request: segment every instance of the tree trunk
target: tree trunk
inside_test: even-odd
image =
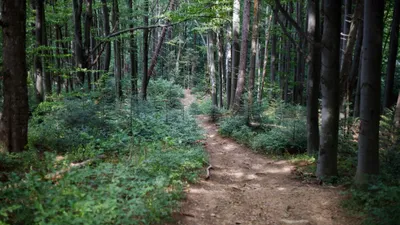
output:
[[[228,110],[230,105],[231,99],[231,88],[232,66],[232,48],[231,41],[232,35],[231,28],[229,25],[227,28],[227,40],[226,51],[225,56],[226,54],[225,60],[225,64],[226,70],[225,68],[226,74],[226,103]]]
[[[322,38],[322,57],[321,84],[322,106],[321,114],[322,114],[320,138],[320,144],[318,162],[316,175],[320,178],[328,177],[337,175],[337,154],[338,140],[339,118],[339,88],[340,58],[340,41],[341,19],[341,2],[336,0],[325,0],[324,7],[324,32]]]
[[[118,100],[122,99],[122,89],[121,85],[122,69],[121,54],[120,49],[121,51],[121,45],[120,40],[116,39],[114,42],[114,54],[115,60],[114,67],[115,75],[114,73],[115,78],[115,82],[116,94]],[[117,31],[119,27],[119,13],[118,0],[113,0],[113,8],[112,23],[115,30]]]
[[[148,60],[149,46],[148,42],[149,30],[144,28],[143,33],[143,72],[142,81],[141,96],[143,100],[146,100],[147,98],[148,74],[147,76],[148,70]],[[144,13],[143,19],[144,23],[144,27],[149,25],[149,19],[148,15],[149,11],[149,0],[145,0],[144,3],[144,9],[143,7]]]
[[[261,81],[259,85],[258,96],[257,95],[258,105],[261,106],[262,102],[263,91],[264,87],[266,74],[267,72],[268,54],[268,48],[270,36],[272,16],[271,14],[267,20],[267,26],[265,36],[265,40],[264,59],[263,66],[262,70]]]
[[[355,17],[356,16],[352,15],[352,0],[344,0],[344,5],[343,24],[343,32],[341,35],[341,54],[340,56],[343,61],[343,59],[345,50],[347,45],[348,45],[347,42],[349,40],[349,36],[348,35],[350,30],[351,24]],[[362,1],[364,0],[360,0]]]
[[[273,31],[271,41],[271,64],[270,68],[271,72],[270,73],[271,79],[271,83],[274,84],[276,80],[276,75],[277,57],[277,35],[275,30],[277,26],[277,16],[278,16],[274,11],[273,16],[273,27],[272,25]]]
[[[138,73],[137,52],[137,47],[136,45],[134,32],[132,30],[130,37],[130,42],[129,40],[130,48],[130,54],[131,74],[131,91],[132,97],[137,96],[138,92],[138,87],[137,83],[138,77]],[[131,20],[133,21],[129,24],[129,28],[133,28],[134,27],[133,22],[135,19],[133,15],[133,0],[128,0],[128,4],[130,13],[132,15]]]
[[[299,104],[303,104],[303,99],[304,79],[304,74],[305,70],[304,61],[304,53],[301,51],[297,50],[297,60],[295,80],[295,86],[293,94],[294,96],[295,103]],[[300,28],[303,28],[302,24],[303,16],[303,6],[302,2],[298,2],[296,6],[297,16],[297,23],[299,24]],[[298,35],[300,40],[299,45],[299,49],[303,49],[305,43],[304,38],[300,35]]]
[[[61,51],[62,47],[61,42],[62,38],[61,37],[61,27],[60,25],[56,25],[56,41],[57,39],[56,46],[56,65],[58,70],[57,75],[57,89],[56,91],[58,95],[61,93],[62,89],[62,84],[63,80],[62,78],[62,74],[61,69],[62,71],[61,64]]]
[[[368,183],[368,175],[375,175],[379,173],[379,128],[380,112],[381,74],[382,52],[383,21],[384,9],[384,1],[380,0],[367,0],[364,6],[364,31],[363,54],[363,59],[361,73],[361,81],[360,85],[361,89],[360,116],[360,128],[358,144],[359,146],[357,171],[355,179],[356,183],[362,185]]]
[[[240,25],[240,0],[234,0],[233,9],[232,31],[232,66],[231,87],[231,93],[230,102],[228,106],[228,108],[229,108],[233,107],[235,99],[236,88],[239,69],[240,57],[240,47],[239,43]]]
[[[319,44],[320,40],[320,27],[319,23],[320,19],[319,12],[319,0],[308,0],[308,25],[307,32],[309,37],[314,43],[309,42],[309,67],[307,81],[307,147],[307,151],[310,155],[318,152],[319,146],[319,119],[318,112],[319,104],[318,100],[319,94],[320,71],[321,67],[320,57],[320,48]]]
[[[108,36],[110,33],[109,11],[108,8],[107,4],[107,0],[101,0],[102,4],[103,17],[104,31],[104,36]],[[110,42],[106,42],[105,45],[105,54],[103,70],[108,73],[110,64],[111,58],[111,46]]]
[[[240,54],[239,72],[236,90],[235,95],[233,108],[235,112],[238,112],[242,109],[243,105],[242,107],[243,102],[242,97],[244,90],[245,82],[245,78],[247,62],[247,54],[248,48],[247,46],[249,30],[250,16],[250,0],[244,0],[243,20],[242,25],[241,47]]]
[[[85,77],[85,73],[81,70],[88,67],[86,65],[86,60],[84,57],[84,48],[82,42],[82,33],[81,24],[82,4],[82,0],[73,0],[73,7],[74,27],[74,31],[75,53],[75,60],[77,72],[78,79],[80,84],[83,85],[84,83]]]
[[[347,92],[348,88],[348,85],[350,85],[350,75],[352,66],[353,56],[354,47],[356,43],[356,38],[359,26],[362,22],[363,18],[363,4],[364,0],[358,0],[354,14],[347,40],[345,41],[346,45],[344,49],[344,54],[342,58],[342,64],[340,74],[340,78],[341,82],[340,86],[341,90],[341,101],[342,97],[347,95],[347,99],[352,94]]]
[[[27,142],[28,120],[29,109],[28,104],[27,74],[26,59],[26,0],[21,0],[17,1],[11,0],[3,0],[1,10],[2,19],[1,21],[3,25],[2,30],[3,43],[2,55],[8,57],[3,57],[2,76],[3,74],[3,94],[4,98],[3,111],[1,118],[0,129],[1,133],[0,138],[6,151],[11,152],[19,152],[23,151]]]
[[[359,114],[359,100],[360,96],[359,92],[359,87],[360,75],[359,77],[360,70],[360,66],[361,54],[363,38],[363,23],[361,23],[358,29],[357,39],[355,49],[354,59],[353,62],[350,75],[350,79],[347,92],[349,94],[349,98],[355,91],[355,94],[353,110],[353,116],[358,118]]]
[[[214,33],[211,29],[208,34],[208,42],[207,40],[208,46],[207,50],[208,58],[208,65],[210,77],[211,92],[212,100],[212,105],[215,107],[217,107],[218,103],[217,102],[217,95],[216,78],[215,73],[216,73],[215,69],[214,50],[215,42]]]
[[[39,50],[35,56],[35,74],[36,80],[35,84],[36,88],[36,98],[39,103],[45,100],[45,79],[44,58],[40,55],[44,54],[44,50]],[[45,25],[46,27],[45,20],[45,13],[44,0],[35,0],[36,14],[35,30],[36,42],[36,48],[43,48],[45,45]]]
[[[248,87],[249,85],[248,92],[248,103],[249,117],[253,116],[252,115],[253,100],[255,79],[256,65],[255,67],[256,62],[257,48],[257,44],[259,36],[259,5],[259,0],[254,0],[254,12],[253,16],[252,33],[251,44],[250,65],[249,78]]]
[[[84,26],[84,59],[86,62],[86,64],[90,64],[88,62],[90,55],[89,55],[91,51],[91,37],[92,19],[93,18],[92,11],[92,0],[85,0],[86,2],[86,8]],[[87,81],[88,89],[90,92],[91,88],[91,72],[87,72]]]
[[[399,92],[397,101],[395,114],[394,119],[394,123],[396,128],[400,128],[400,92]]]
[[[219,107],[222,108],[223,106],[223,77],[225,76],[224,67],[224,40],[223,31],[221,28],[218,34],[218,53],[219,71],[219,91],[218,95],[219,99]]]
[[[394,78],[396,69],[396,65],[398,49],[399,35],[400,12],[400,0],[396,0],[393,13],[393,20],[391,26],[390,36],[389,53],[388,64],[387,62],[386,80],[384,98],[384,102],[383,107],[388,108],[392,107],[396,101],[396,96],[394,92]]]

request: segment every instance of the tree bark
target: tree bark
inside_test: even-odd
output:
[[[261,81],[259,85],[258,96],[257,98],[259,106],[261,106],[262,102],[263,91],[265,82],[265,78],[267,73],[268,53],[268,48],[270,36],[272,16],[272,13],[267,20],[267,26],[265,36],[265,40],[264,59],[263,66],[262,70]]]
[[[84,26],[84,57],[88,66],[89,58],[91,58],[90,54],[91,50],[91,30],[93,21],[92,20],[93,16],[92,11],[92,0],[85,0],[86,2],[86,8]],[[91,72],[87,72],[87,81],[88,89],[90,92],[91,88]]]
[[[232,85],[231,87],[232,68],[232,47],[231,43],[232,33],[231,28],[229,25],[227,28],[227,40],[226,51],[225,56],[226,54],[225,60],[225,64],[226,70],[225,68],[226,74],[226,107],[229,109],[230,104],[231,100],[231,91]]]
[[[396,96],[394,92],[394,80],[396,68],[396,64],[398,51],[399,33],[400,13],[400,0],[396,0],[393,13],[393,20],[391,26],[390,37],[389,52],[389,56],[387,65],[386,78],[384,97],[384,102],[383,107],[388,108],[392,107],[396,101]]]
[[[211,92],[212,100],[212,104],[215,108],[216,107],[218,106],[217,93],[216,75],[214,53],[215,40],[214,35],[214,33],[211,29],[208,34],[208,42],[207,40],[208,46],[207,50],[208,58],[208,65],[210,78]]]
[[[4,99],[3,112],[1,117],[0,130],[1,133],[0,138],[6,151],[11,152],[19,152],[23,151],[27,142],[28,120],[28,113],[29,109],[28,104],[27,74],[26,57],[26,0],[21,0],[17,1],[11,0],[3,0],[1,10],[2,21],[3,26],[1,30],[3,39],[2,52],[3,56],[2,76],[3,74],[3,93]]]
[[[354,58],[351,71],[349,86],[349,90],[346,91],[348,92],[350,96],[354,91],[355,93],[353,112],[353,116],[355,117],[359,117],[360,87],[360,75],[359,77],[360,70],[360,66],[361,54],[363,39],[363,23],[361,23],[358,30],[357,39]]]
[[[36,98],[39,103],[45,100],[45,86],[44,88],[45,82],[45,71],[43,59],[42,54],[44,54],[44,50],[39,50],[35,56],[35,65],[34,63],[35,71],[35,76],[36,80],[35,84],[36,90]],[[36,14],[35,28],[36,46],[39,49],[45,47],[45,41],[44,43],[45,37],[45,15],[44,0],[35,0]]]
[[[247,54],[248,48],[247,46],[249,30],[250,16],[250,0],[244,0],[243,20],[242,25],[241,47],[240,54],[239,72],[238,77],[237,85],[236,89],[234,102],[233,109],[236,113],[240,111],[243,106],[242,107],[243,101],[242,97],[244,90],[245,82],[245,78],[247,62]]]
[[[143,100],[147,100],[147,91],[148,81],[149,83],[147,72],[148,74],[148,63],[149,43],[148,45],[149,30],[144,28],[143,33],[143,72],[142,81],[141,96]],[[148,26],[149,24],[149,19],[148,15],[149,11],[149,0],[145,0],[144,2],[144,6],[143,11],[144,9],[144,14],[143,18],[144,26]]]
[[[83,85],[85,80],[85,74],[82,70],[82,69],[87,68],[86,60],[84,56],[84,47],[82,43],[82,33],[81,24],[82,4],[82,0],[73,0],[73,6],[74,28],[74,33],[75,55],[75,63],[77,68],[77,74],[79,81],[80,84]]]
[[[348,45],[347,42],[350,37],[348,36],[349,34],[350,29],[351,25],[349,24],[353,23],[353,21],[355,17],[356,16],[352,15],[352,5],[353,1],[351,0],[344,0],[344,5],[343,24],[343,32],[341,35],[341,54],[340,56],[342,60],[343,60],[345,53],[346,46]],[[342,63],[344,62],[342,61],[341,61]]]
[[[273,26],[272,24],[273,31],[271,41],[271,61],[270,70],[271,70],[270,74],[271,78],[271,83],[273,83],[274,84],[276,80],[276,75],[277,57],[277,35],[275,31],[277,24],[278,15],[274,12],[273,15]]]
[[[319,44],[313,44],[320,42],[320,31],[319,0],[308,0],[308,27],[307,32],[309,37],[313,42],[308,42],[309,54],[308,59],[309,63],[309,67],[307,81],[307,151],[310,155],[318,152],[319,146],[319,118],[318,114],[319,102],[318,102],[320,82],[320,73],[321,65],[320,56],[321,58],[320,48]]]
[[[325,14],[324,19],[324,32],[322,38],[322,57],[321,84],[322,106],[321,114],[322,114],[320,138],[320,144],[316,175],[320,178],[328,177],[337,175],[337,153],[338,141],[339,119],[339,83],[340,61],[340,41],[341,19],[341,2],[336,0],[324,0],[324,10]]]
[[[131,91],[132,97],[137,96],[138,92],[138,87],[137,83],[138,77],[138,70],[137,53],[137,49],[134,32],[132,30],[130,37],[129,46],[130,44],[130,53],[131,73]],[[132,22],[130,23],[129,28],[133,28],[134,27],[133,22],[135,19],[133,15],[133,0],[128,0],[129,11],[132,16],[131,17]]]
[[[304,62],[304,52],[297,50],[297,60],[295,80],[295,85],[293,93],[294,97],[294,102],[298,104],[303,104],[304,78],[305,67]],[[302,30],[303,28],[302,24],[303,16],[303,6],[302,2],[298,2],[296,6],[297,16],[297,22]],[[300,35],[298,35],[298,36],[300,40],[299,44],[299,48],[301,49],[303,48],[305,43],[305,39]]]
[[[104,36],[107,37],[110,33],[110,27],[109,14],[109,10],[107,4],[107,0],[101,0],[102,4],[103,17],[104,31]],[[104,65],[102,69],[106,72],[110,71],[109,70],[110,63],[111,59],[111,47],[110,42],[106,42],[108,43],[105,43],[105,50]]]
[[[114,42],[114,56],[115,60],[114,67],[115,75],[114,73],[115,79],[115,87],[117,99],[120,100],[122,97],[122,88],[121,84],[122,72],[121,51],[120,53],[121,47],[121,45],[120,40],[116,39]],[[119,26],[119,13],[118,0],[113,0],[113,10],[112,21],[114,29],[118,30]]]
[[[231,93],[230,102],[228,106],[228,108],[233,108],[235,97],[237,81],[239,71],[240,55],[240,46],[239,42],[240,26],[240,0],[234,0],[233,9],[232,31],[232,66],[231,87]]]
[[[357,184],[362,185],[368,183],[368,175],[375,175],[379,173],[379,129],[380,111],[381,79],[382,47],[384,6],[385,2],[381,0],[367,0],[364,5],[364,31],[363,54],[363,59],[361,73],[361,81],[360,85],[361,89],[360,116],[360,128],[358,144],[359,146],[357,171],[355,179]]]
[[[254,0],[253,22],[252,27],[251,49],[250,60],[250,66],[248,88],[248,106],[249,114],[250,118],[252,115],[252,111],[254,94],[255,79],[256,65],[255,67],[256,62],[257,48],[257,44],[259,36],[259,5],[259,0]]]
[[[219,99],[218,105],[221,109],[223,106],[223,77],[225,77],[224,64],[224,40],[223,31],[221,28],[218,34],[218,52],[219,78],[219,87],[218,91],[219,91],[218,95]]]

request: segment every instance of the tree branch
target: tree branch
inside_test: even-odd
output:
[[[299,51],[301,53],[305,54],[303,50],[300,47],[296,41],[295,41],[286,28],[286,27],[283,23],[279,16],[277,16],[277,14],[274,10],[274,12],[276,16],[277,21],[281,27],[282,29],[282,30],[287,37],[290,42],[294,45],[298,52]]]
[[[272,7],[273,10],[276,14],[278,9],[283,15],[296,30],[299,34],[305,38],[306,40],[311,41],[308,36],[302,29],[298,24],[288,13],[282,6],[280,2],[280,0],[275,0],[275,6],[277,7]]]

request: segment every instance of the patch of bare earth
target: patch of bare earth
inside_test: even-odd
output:
[[[198,122],[206,132],[205,147],[209,155],[210,163],[213,167],[209,180],[202,180],[197,184],[189,186],[186,190],[186,199],[182,203],[181,211],[174,215],[176,222],[172,224],[195,225],[221,225],[250,224],[255,225],[278,224],[343,225],[352,224],[359,224],[356,218],[352,218],[346,215],[339,205],[342,197],[339,189],[315,185],[306,184],[293,178],[291,171],[293,167],[289,162],[281,160],[273,160],[256,153],[228,138],[221,137],[217,132],[217,127],[205,116],[198,116]],[[190,91],[185,93],[190,95]]]

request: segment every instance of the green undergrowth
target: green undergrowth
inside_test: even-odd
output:
[[[29,124],[29,141],[26,152],[15,154],[0,154],[0,224],[153,224],[168,220],[173,210],[177,208],[183,195],[183,189],[186,184],[197,180],[199,171],[206,162],[206,157],[202,148],[195,142],[201,138],[201,133],[194,119],[188,114],[184,112],[178,98],[183,96],[182,89],[162,79],[150,82],[148,101],[126,98],[116,103],[111,86],[105,84],[100,91],[89,93],[72,93],[49,97],[49,102],[41,103],[35,110]],[[150,87],[158,88],[157,92]]]

